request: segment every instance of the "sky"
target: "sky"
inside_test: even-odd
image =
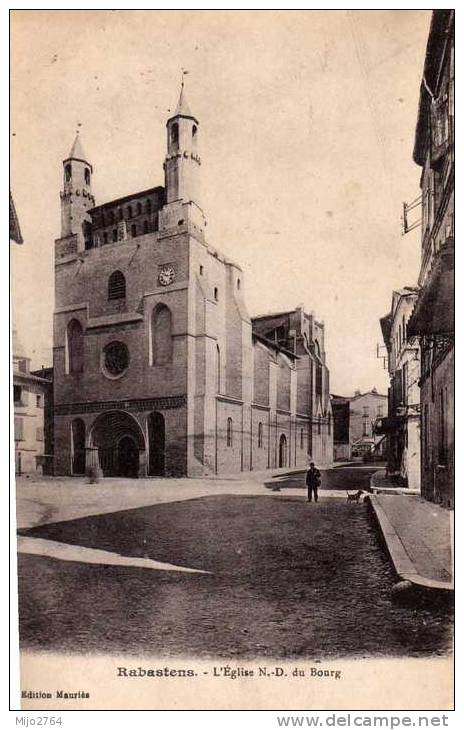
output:
[[[165,124],[178,99],[182,68],[187,69],[186,92],[190,107],[199,121],[199,150],[201,157],[202,206],[208,221],[208,242],[244,268],[245,297],[250,315],[290,309],[301,304],[325,323],[327,360],[333,393],[348,395],[374,387],[386,393],[388,378],[377,355],[377,344],[382,342],[378,319],[390,309],[392,289],[417,283],[420,249],[418,230],[401,236],[402,203],[418,196],[420,173],[412,158],[420,85],[431,10],[345,11],[11,11],[11,185],[25,244],[12,247],[12,296],[14,321],[35,368],[52,362],[53,266],[54,240],[60,236],[60,192],[62,185],[62,161],[68,155],[78,124],[85,152],[94,169],[93,190],[97,204],[164,183]]]

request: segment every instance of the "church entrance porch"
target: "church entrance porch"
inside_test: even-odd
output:
[[[98,461],[104,477],[120,477],[134,478],[145,475],[143,471],[146,451],[145,440],[141,428],[134,417],[124,411],[112,411],[98,416],[92,427],[90,435],[90,446],[96,449],[98,453]]]

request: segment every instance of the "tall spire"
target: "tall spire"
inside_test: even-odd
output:
[[[79,131],[77,131],[75,139],[67,159],[74,159],[81,160],[85,162],[88,160],[83,149],[80,137]]]
[[[188,72],[183,70],[182,75],[181,88],[179,98],[176,109],[173,115],[170,117],[171,119],[177,116],[193,119],[198,123],[198,121],[191,111],[189,105],[187,101],[184,84],[184,77]]]

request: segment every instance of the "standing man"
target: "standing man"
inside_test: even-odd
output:
[[[314,499],[316,503],[318,500],[318,489],[320,485],[321,481],[321,475],[320,471],[316,468],[314,462],[310,462],[310,468],[307,473],[306,478],[306,482],[308,490],[308,501],[311,502],[312,500],[312,496],[314,493]]]

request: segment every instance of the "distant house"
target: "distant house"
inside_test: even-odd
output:
[[[339,461],[376,454],[382,456],[385,452],[385,440],[383,436],[378,436],[375,432],[375,421],[387,414],[388,396],[379,393],[374,387],[371,391],[361,393],[358,389],[353,396],[332,395],[332,407],[334,423],[334,460]]]
[[[31,473],[52,473],[52,443],[51,439],[52,429],[52,384],[51,379],[39,376],[30,371],[30,360],[25,353],[15,330],[13,330],[13,390],[14,412],[15,468],[16,474]]]

